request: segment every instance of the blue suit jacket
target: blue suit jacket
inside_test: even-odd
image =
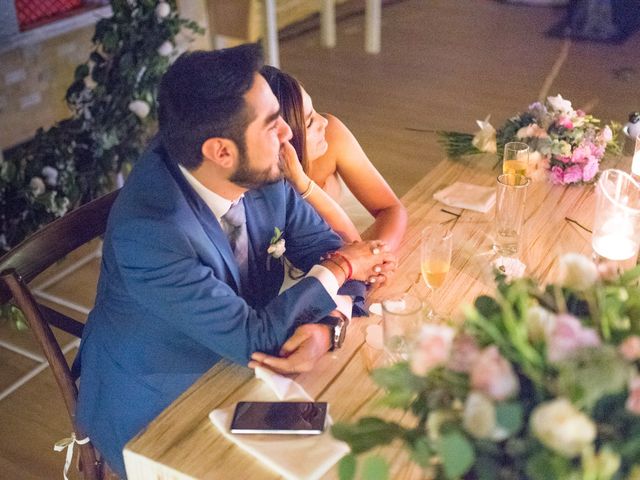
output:
[[[124,476],[123,446],[130,439],[222,357],[244,365],[255,350],[275,354],[299,324],[319,321],[335,308],[335,304],[317,279],[308,277],[278,296],[285,271],[278,261],[268,263],[267,249],[276,226],[285,233],[287,259],[305,272],[325,253],[339,248],[343,242],[308,205],[283,181],[245,193],[245,204],[249,242],[249,282],[241,287],[238,267],[227,239],[211,211],[192,189],[160,146],[148,150],[135,167],[112,209],[103,246],[103,255],[96,302],[86,325],[77,361],[82,368],[76,420],[115,471]],[[363,294],[362,283],[349,282],[341,293]]]

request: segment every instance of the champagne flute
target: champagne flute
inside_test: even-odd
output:
[[[434,293],[436,289],[442,286],[451,264],[452,248],[452,232],[447,226],[438,224],[428,226],[423,229],[421,239],[421,271],[423,280],[428,288]],[[428,315],[428,319],[436,319],[438,316],[431,305]]]
[[[504,146],[503,163],[503,174],[512,174],[526,176],[529,156],[529,147],[526,143],[520,142],[509,142]]]

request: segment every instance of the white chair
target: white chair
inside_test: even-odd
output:
[[[262,0],[263,11],[262,20],[262,29],[266,63],[279,67],[279,50],[276,5],[276,0]],[[381,0],[366,0],[365,9],[365,52],[376,54],[380,52],[381,46]],[[319,0],[322,2],[321,9],[321,45],[328,48],[336,47],[336,25],[335,0]],[[213,47],[217,49],[221,47],[217,30],[214,26],[214,17],[210,23]],[[216,0],[209,0],[214,4]]]

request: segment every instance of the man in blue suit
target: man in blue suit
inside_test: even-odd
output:
[[[261,65],[261,52],[254,44],[233,49],[185,54],[169,69],[160,86],[160,138],[155,140],[134,168],[112,209],[104,242],[102,263],[96,303],[85,328],[78,360],[82,372],[76,420],[115,471],[124,476],[123,445],[221,358],[252,366],[263,364],[284,373],[310,370],[317,359],[340,341],[336,332],[351,315],[351,298],[364,293],[363,281],[381,281],[394,260],[380,242],[362,242],[345,245],[306,202],[282,178],[282,150],[290,147],[291,132],[280,116],[279,105],[265,80],[257,73]],[[307,274],[295,285],[279,295],[284,275],[283,265],[269,256],[268,249],[276,227],[284,234],[287,260]],[[241,220],[236,224],[229,214],[239,211]]]

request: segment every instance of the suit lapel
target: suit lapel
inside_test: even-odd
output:
[[[226,235],[214,215],[209,208],[199,196],[192,188],[174,163],[169,158],[165,150],[160,146],[162,156],[168,169],[180,188],[207,235],[224,260],[226,266],[234,281],[235,285],[232,285],[237,293],[241,292],[240,274],[238,265]],[[248,260],[251,261],[251,255]]]

